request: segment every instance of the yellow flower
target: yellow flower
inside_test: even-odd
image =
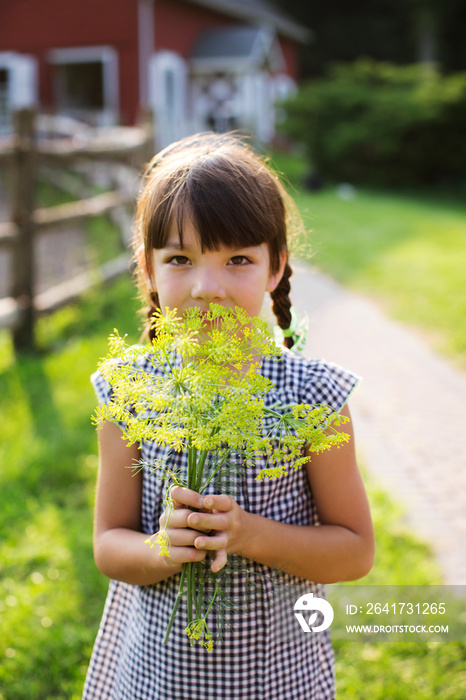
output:
[[[165,530],[161,530],[153,535],[144,542],[149,545],[151,549],[156,549],[158,546],[160,556],[170,557],[170,547],[171,545],[170,540]]]
[[[213,651],[214,647],[214,642],[206,621],[205,619],[198,619],[193,621],[186,627],[185,632],[191,640],[196,641],[208,651]]]

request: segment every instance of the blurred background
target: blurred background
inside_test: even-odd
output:
[[[378,542],[376,563],[367,584],[465,584],[465,471],[464,410],[466,406],[466,4],[461,0],[285,0],[0,0],[0,700],[79,699],[108,584],[94,567],[92,551],[92,514],[97,462],[96,438],[89,419],[95,403],[89,379],[114,327],[137,343],[143,323],[131,274],[130,242],[133,210],[143,168],[154,153],[178,138],[201,131],[237,131],[268,157],[285,180],[306,226],[295,237],[295,305],[310,315],[308,351],[348,365],[367,376],[355,414],[363,441],[361,457],[371,501]],[[443,642],[386,644],[362,642],[336,644],[339,698],[462,700],[466,695],[466,656],[464,644]]]
[[[41,110],[73,117],[95,125],[135,124],[142,110],[152,109],[157,124],[155,145],[160,148],[185,135],[205,129],[228,130],[237,127],[251,131],[263,142],[270,141],[274,133],[274,102],[289,93],[296,85],[299,75],[299,52],[313,34],[305,25],[288,17],[268,2],[214,2],[122,1],[96,4],[86,1],[76,6],[72,3],[59,6],[50,0],[44,3],[10,2],[3,3],[0,48],[1,121],[3,130],[8,127],[11,111],[19,106],[38,105]]]

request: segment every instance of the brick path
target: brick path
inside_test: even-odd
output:
[[[409,525],[430,544],[443,572],[444,583],[466,585],[466,376],[430,350],[415,332],[385,317],[376,305],[364,298],[343,289],[327,277],[303,264],[295,264],[292,281],[293,301],[298,311],[306,311],[310,321],[307,344],[303,354],[309,357],[321,357],[344,365],[363,376],[364,380],[350,401],[359,452],[367,469],[405,508]]]

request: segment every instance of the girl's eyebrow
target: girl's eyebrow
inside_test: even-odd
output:
[[[183,246],[179,240],[177,241],[167,241],[165,245],[163,247],[166,249],[186,250],[190,249],[184,245]]]
[[[172,250],[191,252],[194,250],[189,245],[183,244],[178,240],[168,240],[163,247],[163,249],[167,250],[174,249]],[[240,253],[242,251],[247,251],[253,249],[259,248],[261,245],[244,246],[226,246],[229,250],[236,253]]]

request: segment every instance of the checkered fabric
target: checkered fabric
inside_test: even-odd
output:
[[[293,605],[285,602],[292,589],[292,600],[311,592],[320,597],[325,597],[324,586],[284,574],[280,574],[288,592],[286,597],[277,596],[276,574],[267,567],[234,556],[237,565],[232,574],[232,592],[239,602],[246,597],[246,584],[251,577],[261,583],[248,610],[244,606],[228,612],[228,626],[214,652],[209,652],[197,645],[191,646],[185,633],[186,619],[180,607],[167,644],[163,640],[178,589],[179,574],[153,586],[137,586],[111,580],[100,629],[95,644],[85,685],[83,700],[247,700],[328,700],[335,697],[333,652],[328,631],[315,634],[304,634],[293,614]],[[266,398],[271,403],[325,403],[338,410],[343,406],[358,381],[358,377],[338,366],[319,361],[309,361],[286,350],[279,360],[263,359],[261,373],[273,381],[275,388]],[[291,471],[288,476],[269,481],[256,481],[255,476],[264,465],[244,469],[239,479],[237,501],[245,509],[275,520],[299,525],[318,524],[318,518],[305,470]],[[163,508],[164,488],[160,480],[146,468],[143,473],[142,530],[150,535],[158,529],[158,520]],[[92,378],[100,402],[111,401],[111,389],[98,371]],[[142,458],[148,462],[162,456],[163,449],[152,443],[142,443]],[[176,454],[177,468],[187,469],[186,455]]]

